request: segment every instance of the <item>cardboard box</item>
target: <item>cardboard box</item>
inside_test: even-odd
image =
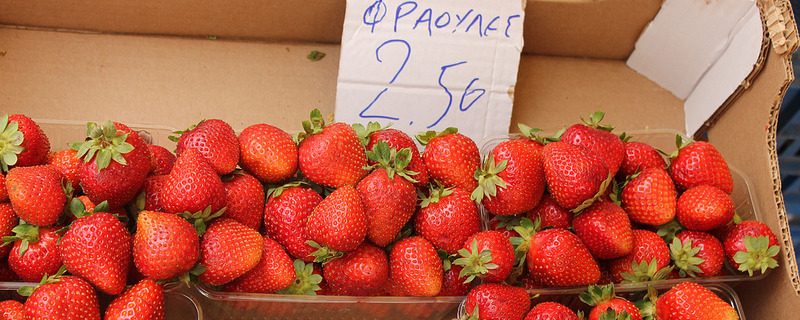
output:
[[[345,0],[325,0],[312,2],[288,1],[211,0],[202,2],[141,0],[137,2],[12,0],[0,2],[0,108],[2,113],[23,113],[33,118],[90,121],[110,120],[183,128],[205,118],[224,118],[238,131],[253,123],[266,122],[290,131],[299,131],[311,108],[318,108],[327,116],[333,112]],[[628,67],[626,63],[638,39],[662,8],[662,0],[544,1],[527,0],[525,23],[525,47],[520,65],[511,130],[518,121],[547,130],[556,129],[600,108],[607,112],[606,122],[615,124],[618,131],[641,129],[670,128],[685,132],[684,100]],[[781,236],[780,267],[762,281],[742,283],[735,287],[748,319],[792,319],[800,302],[800,283],[783,202],[775,143],[777,117],[783,96],[793,77],[790,55],[797,47],[797,29],[788,0],[758,0],[758,6],[764,30],[761,52],[747,77],[706,123],[708,138],[732,165],[741,169],[754,183],[762,219]],[[305,56],[314,49],[328,54],[322,61],[310,62]],[[75,138],[51,137],[57,149]],[[694,2],[711,6],[716,1]]]

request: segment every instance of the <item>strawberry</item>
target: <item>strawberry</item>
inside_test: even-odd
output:
[[[164,147],[156,145],[146,145],[151,153],[151,159],[153,170],[150,174],[153,175],[167,175],[171,170],[176,160],[176,155],[174,154]]]
[[[340,258],[335,259],[323,265],[323,277],[327,282],[332,292],[337,295],[360,296],[372,296],[377,294],[381,291],[388,280],[389,274],[389,264],[387,254],[381,249],[366,242],[354,250],[346,253]]]
[[[660,320],[727,320],[739,319],[738,313],[733,307],[711,291],[699,284],[692,282],[683,282],[676,285],[658,298],[655,302],[655,308],[656,318]]]
[[[11,204],[9,203],[0,203],[0,238],[3,238],[11,236],[14,234],[13,230],[19,223],[19,219]],[[12,247],[8,245],[0,246],[0,259],[7,257]]]
[[[73,190],[73,194],[78,194],[82,192],[79,184],[80,182],[80,174],[81,160],[77,156],[77,151],[70,149],[66,149],[55,153],[50,157],[48,157],[47,163],[55,168],[64,175],[67,182],[71,183]]]
[[[536,233],[532,236],[526,256],[527,267],[532,276],[537,282],[554,287],[563,287],[596,284],[600,278],[600,270],[596,261],[578,236],[564,229],[547,229]]]
[[[71,274],[82,277],[94,285],[101,291],[108,294],[115,295],[122,293],[127,282],[128,268],[132,258],[132,238],[123,224],[116,217],[104,212],[96,212],[87,216],[79,217],[63,235],[58,245],[59,252],[62,260],[67,269]]]
[[[708,142],[700,141],[690,141],[683,143],[681,137],[677,135],[676,143],[679,149],[671,155],[671,160],[669,168],[669,172],[679,190],[687,190],[693,187],[701,185],[712,185],[724,191],[725,193],[730,194],[733,189],[733,182],[731,173],[726,161],[715,147]]]
[[[630,221],[625,211],[617,205],[608,201],[600,201],[593,204],[579,213],[572,221],[575,232],[581,239],[593,256],[599,259],[611,259],[620,257],[629,254],[633,248],[633,236]]]
[[[16,167],[9,171],[6,180],[10,201],[15,211],[20,218],[28,223],[44,226],[53,225],[60,218],[67,200],[64,184],[64,176],[52,166],[46,165],[28,167]]]
[[[688,229],[698,231],[709,231],[722,226],[729,222],[733,219],[735,212],[735,206],[731,197],[721,189],[708,185],[701,185],[687,190],[678,198],[677,207],[677,219],[679,223]]]
[[[708,233],[689,230],[679,232],[669,245],[672,259],[679,272],[679,276],[683,277],[687,275],[694,277],[711,277],[719,274],[722,269],[725,256],[722,243],[712,235]]]
[[[271,190],[265,207],[264,222],[267,235],[281,244],[290,256],[310,262],[316,258],[310,254],[317,250],[306,242],[312,239],[308,236],[307,227],[308,217],[317,205],[322,201],[322,197],[312,189],[304,186],[296,185],[289,185]]]
[[[667,163],[657,149],[646,143],[633,141],[623,141],[624,156],[616,177],[621,180],[638,172],[650,168],[659,168],[665,170],[668,168]]]
[[[367,238],[377,246],[383,247],[394,241],[398,234],[415,212],[417,199],[416,189],[410,180],[410,172],[405,170],[411,155],[409,148],[399,152],[389,148],[388,144],[381,141],[371,150],[367,152],[368,157],[377,161],[375,169],[357,184],[356,189],[363,203],[368,225],[367,232]]]
[[[169,138],[177,143],[176,150],[178,157],[188,149],[196,149],[209,164],[218,175],[223,175],[231,172],[235,169],[240,157],[239,150],[240,148],[238,139],[234,131],[230,125],[224,121],[217,119],[204,120],[184,131],[174,132],[180,134],[179,138],[172,136]]]
[[[463,282],[470,282],[479,276],[484,282],[500,282],[505,280],[509,275],[514,267],[515,257],[515,250],[508,238],[500,232],[492,230],[477,232],[466,240],[462,249],[458,251],[460,257],[452,263],[463,267],[458,278],[466,278]]]
[[[443,276],[442,287],[437,296],[466,296],[472,287],[472,283],[465,283],[460,276],[460,273],[463,268],[460,266],[449,263],[444,263],[443,268]]]
[[[514,215],[526,212],[534,208],[541,198],[545,188],[545,182],[541,154],[522,142],[515,140],[507,140],[494,147],[483,165],[474,175],[478,180],[478,186],[472,193],[472,199],[480,202],[491,213],[497,215]]]
[[[525,320],[578,320],[579,318],[577,314],[566,306],[560,303],[552,301],[548,301],[537,304],[527,314],[524,319]]]
[[[427,197],[420,193],[421,200],[420,207],[414,219],[414,226],[417,233],[431,243],[436,249],[444,251],[449,254],[455,254],[461,249],[468,238],[481,230],[481,219],[479,210],[475,202],[471,200],[469,192],[458,187],[447,188],[439,187],[431,190],[431,195]]]
[[[92,285],[81,277],[71,276],[62,276],[67,269],[61,268],[58,272],[51,276],[43,278],[35,288],[27,287],[20,288],[20,294],[28,297],[24,304],[26,319],[85,319],[100,320],[100,315],[98,297]]]
[[[339,188],[346,185],[355,186],[368,172],[364,168],[367,164],[365,150],[353,128],[345,123],[334,123],[327,126],[318,108],[311,112],[310,121],[303,121],[305,132],[301,132],[297,139],[302,139],[298,145],[299,168],[302,174],[310,180],[318,184],[334,188]]]
[[[744,221],[734,227],[728,234],[723,244],[726,257],[731,266],[739,271],[746,272],[750,275],[757,271],[764,273],[767,269],[776,268],[778,264],[775,258],[779,252],[780,248],[776,236],[767,225],[758,221],[751,220]]]
[[[158,280],[168,280],[185,274],[193,268],[199,259],[200,253],[200,241],[196,228],[184,219],[174,214],[150,211],[141,211],[135,224],[137,232],[133,236],[133,261],[136,267],[144,276]]]
[[[262,222],[265,205],[265,195],[263,187],[258,179],[244,172],[235,172],[229,176],[226,176],[223,180],[223,185],[227,195],[226,200],[226,209],[222,216],[236,220],[248,227],[256,230],[260,230]]]
[[[395,283],[401,291],[410,296],[434,296],[438,294],[441,289],[443,276],[443,267],[442,262],[432,244],[423,238],[418,236],[414,236],[398,241],[392,248],[389,255],[390,277]]]
[[[161,192],[160,200],[166,210],[173,213],[186,212],[198,212],[208,208],[213,212],[217,212],[225,206],[226,194],[224,186],[220,178],[198,150],[191,147],[180,154]]]
[[[429,183],[430,177],[427,168],[414,140],[409,135],[402,131],[395,129],[381,129],[379,128],[368,133],[368,141],[365,147],[368,150],[372,150],[379,140],[388,144],[391,149],[401,150],[408,148],[411,153],[411,157],[406,169],[416,173],[413,177],[415,181],[414,186],[420,188],[424,187]],[[359,136],[362,136],[361,130],[363,126],[359,124],[352,124]],[[377,162],[372,161],[368,161],[369,165],[373,165]],[[365,136],[370,127],[364,129]]]
[[[112,209],[121,207],[136,196],[146,177],[152,170],[151,154],[144,141],[139,134],[123,124],[109,121],[102,127],[94,123],[87,123],[87,133],[89,141],[71,143],[71,148],[77,151],[77,157],[82,158],[83,162],[80,169],[80,184],[85,194],[95,203],[107,201]]]
[[[613,282],[618,283],[624,280],[634,282],[638,282],[663,279],[673,269],[667,268],[670,262],[670,252],[665,241],[654,232],[646,230],[638,229],[633,231],[633,250],[628,255],[611,260],[607,263]]]
[[[5,320],[24,320],[24,306],[21,302],[14,300],[5,300],[0,303],[0,319]]]
[[[279,183],[287,180],[295,174],[298,168],[298,146],[287,132],[268,124],[255,124],[246,128],[239,134],[240,158],[239,163],[242,168],[264,183]]]
[[[0,202],[5,202],[9,201],[9,197],[7,188],[6,183],[6,176],[1,171],[0,174]]]
[[[262,237],[263,241],[263,249],[260,260],[256,266],[241,276],[226,284],[223,289],[224,291],[262,293],[274,293],[279,290],[283,289],[292,284],[296,277],[295,268],[292,260],[279,243],[267,237]]]
[[[424,147],[422,157],[431,179],[447,187],[458,187],[470,191],[474,190],[479,185],[474,176],[481,163],[479,151],[476,142],[464,135],[459,133],[456,128],[450,127],[439,133],[433,131],[421,132],[417,135],[417,139]]]
[[[199,263],[206,267],[206,271],[199,275],[199,279],[205,283],[213,286],[225,284],[244,274],[256,266],[260,261],[264,246],[263,238],[257,231],[253,230],[234,220],[226,218],[220,218],[215,220],[210,224],[202,237],[200,244],[201,251]]]
[[[27,116],[20,114],[5,114],[0,119],[0,168],[2,172],[6,172],[13,167],[20,167],[41,165],[45,163],[46,157],[50,150],[50,143],[48,138],[38,124]]]
[[[166,319],[165,312],[165,305],[163,285],[158,283],[154,279],[146,278],[129,288],[111,302],[105,312],[104,320],[162,320]]]
[[[47,227],[40,227],[29,224],[22,224],[13,229],[16,235],[12,237],[4,237],[3,242],[13,242],[13,246],[9,254],[8,261],[9,267],[23,280],[27,282],[33,282],[40,281],[45,274],[55,274],[62,265],[61,258],[58,251],[57,244],[60,236],[55,232],[62,227],[57,226]]]
[[[142,190],[144,202],[142,210],[153,211],[166,212],[166,209],[162,203],[161,196],[162,191],[169,177],[168,175],[152,175],[147,177],[142,187]]]
[[[613,284],[603,286],[591,285],[588,287],[587,291],[579,295],[580,300],[592,307],[589,314],[588,320],[615,319],[619,319],[642,320],[642,316],[636,305],[632,302],[617,296]],[[619,317],[608,317],[608,313],[614,313]]]
[[[633,175],[631,180],[625,183],[619,196],[622,207],[629,215],[631,221],[642,224],[655,226],[659,225],[663,225],[673,220],[677,211],[677,192],[671,178],[666,170],[659,168],[646,168],[637,174]]]
[[[532,221],[540,219],[541,227],[550,227],[566,229],[572,226],[573,213],[567,209],[558,205],[549,193],[545,192],[540,201],[534,208],[525,214],[526,217]]]
[[[582,119],[585,124],[575,124],[566,129],[561,136],[561,141],[584,147],[598,154],[605,161],[610,175],[614,176],[618,170],[625,156],[625,153],[622,140],[617,136],[611,133],[613,127],[599,124],[604,117],[604,112],[598,111],[589,115],[589,120]]]
[[[583,147],[565,142],[553,142],[546,145],[542,152],[545,176],[550,193],[556,202],[561,206],[574,212],[587,206],[605,192],[611,177],[606,163],[599,155]]]
[[[366,239],[367,229],[367,218],[364,211],[364,206],[355,188],[350,185],[346,185],[337,189],[321,201],[308,217],[307,230],[309,237],[318,244],[339,252],[347,252],[355,249]]]
[[[504,284],[492,283],[485,283],[477,286],[470,291],[465,300],[464,304],[466,313],[463,318],[487,320],[523,320],[530,309],[531,304],[529,295],[524,289]]]

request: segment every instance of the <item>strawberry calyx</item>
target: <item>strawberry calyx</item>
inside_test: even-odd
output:
[[[673,219],[673,220],[663,225],[659,226],[656,232],[658,235],[668,243],[671,243],[678,233],[679,233],[687,229],[681,225],[677,220]]]
[[[670,250],[670,253],[675,265],[679,270],[679,275],[684,278],[687,274],[692,277],[697,277],[697,273],[702,273],[702,271],[699,267],[705,260],[696,256],[700,252],[701,248],[692,246],[692,240],[688,239],[682,243],[681,240],[676,237],[671,242],[669,246]]]
[[[658,292],[652,285],[648,285],[647,292],[640,300],[634,302],[634,304],[639,310],[643,320],[656,320],[656,310],[655,308],[658,297]]]
[[[483,278],[488,274],[489,270],[496,269],[500,266],[496,264],[492,263],[491,249],[485,249],[478,252],[477,244],[477,240],[473,240],[470,246],[471,251],[463,248],[457,251],[460,257],[452,263],[463,267],[459,274],[459,278],[466,278],[463,283],[470,283],[477,277]]]
[[[435,131],[431,130],[432,131],[427,131],[419,132],[415,137],[420,144],[424,146],[426,145],[435,138],[443,136],[448,134],[457,133],[458,129],[454,127],[449,127],[444,130],[440,132]]]
[[[618,135],[618,136],[623,143],[626,142],[630,141],[632,138],[632,136],[627,134],[626,132],[622,132],[622,133]]]
[[[91,122],[87,123],[87,134],[89,138],[86,142],[75,142],[70,145],[71,149],[77,151],[76,158],[82,158],[86,164],[94,158],[99,171],[109,166],[112,160],[122,165],[128,165],[123,155],[128,153],[134,150],[134,146],[126,141],[129,135],[117,129],[113,122],[107,121],[104,126],[99,126],[95,123]]]
[[[15,165],[18,160],[17,154],[18,155],[25,149],[21,146],[24,140],[24,135],[19,129],[19,124],[15,121],[9,121],[9,114],[4,114],[0,119],[0,166],[3,172],[9,171],[9,167]]]
[[[623,279],[622,283],[639,283],[651,281],[665,280],[675,267],[670,265],[660,269],[658,267],[657,259],[653,258],[650,262],[644,261],[638,263],[635,261],[631,262],[631,273],[627,272],[620,274]]]
[[[296,138],[296,142],[302,141],[302,140],[311,135],[322,133],[323,129],[325,126],[325,120],[320,111],[320,110],[315,108],[311,111],[309,120],[302,121],[302,125],[304,130],[303,132],[299,132]]]
[[[430,195],[426,195],[418,188],[417,190],[418,198],[420,202],[420,208],[424,208],[430,205],[439,201],[441,197],[447,196],[453,193],[453,187],[447,188],[437,183],[436,185],[433,184],[429,185],[430,191]]]
[[[668,154],[665,152],[658,149],[656,150],[659,152],[663,154],[669,158],[669,159],[673,159],[677,157],[679,153],[679,151],[694,142],[694,140],[692,139],[684,140],[684,138],[680,135],[676,135],[675,141],[676,149],[674,152]]]
[[[478,180],[478,186],[471,194],[471,200],[481,202],[485,196],[490,199],[497,195],[497,188],[506,189],[506,183],[498,174],[505,170],[507,166],[508,160],[504,160],[499,163],[495,163],[494,155],[490,154],[487,160],[483,161],[483,165],[474,174],[475,179]]]
[[[583,210],[589,207],[593,204],[601,199],[605,193],[606,189],[611,186],[614,179],[614,174],[609,171],[607,178],[601,183],[597,193],[592,197],[584,201],[579,205],[575,208],[571,210],[572,213],[579,214]]]
[[[766,236],[752,237],[754,236],[745,236],[743,240],[746,250],[736,252],[733,257],[734,261],[739,264],[738,271],[747,272],[751,277],[755,271],[760,270],[762,274],[769,269],[776,268],[778,264],[776,257],[780,249],[778,245],[769,246],[769,238]]]
[[[583,302],[590,306],[596,306],[610,301],[616,297],[614,285],[612,284],[602,286],[598,285],[589,285],[586,292],[579,294],[579,299]]]
[[[6,236],[1,238],[3,242],[2,246],[10,245],[19,239],[21,241],[20,246],[18,250],[19,257],[22,257],[29,247],[29,244],[33,243],[37,243],[39,240],[39,226],[31,224],[25,223],[24,221],[20,221],[20,224],[16,226],[11,230],[14,232],[14,236]]]
[[[213,220],[223,215],[227,207],[224,207],[218,211],[214,212],[211,212],[211,206],[207,206],[203,211],[199,211],[195,213],[187,212],[177,213],[177,215],[187,220],[191,224],[192,224],[200,237],[203,236],[207,228],[208,223]]]
[[[325,264],[335,259],[342,257],[346,253],[339,251],[335,250],[326,246],[323,246],[313,240],[309,240],[305,242],[312,247],[318,249],[310,254],[310,255],[315,257],[314,262]]]
[[[223,175],[220,177],[221,181],[225,182],[229,182],[231,181],[237,176],[245,175],[246,174],[244,170],[240,169],[235,169],[235,170],[227,174]]]
[[[595,111],[589,115],[587,120],[582,117],[581,118],[585,125],[590,127],[609,132],[613,131],[614,127],[609,125],[600,125],[600,123],[604,117],[604,111]]]
[[[316,295],[317,291],[321,290],[320,284],[323,279],[321,275],[313,273],[313,263],[307,263],[300,259],[295,259],[293,264],[296,275],[294,282],[287,287],[278,291],[278,294],[309,295]]]
[[[395,174],[396,174],[404,178],[413,183],[418,182],[412,176],[416,175],[419,173],[409,170],[405,170],[410,162],[412,155],[410,148],[405,148],[398,150],[389,146],[385,141],[380,140],[373,146],[372,150],[367,150],[366,155],[368,159],[377,162],[375,165],[363,167],[366,170],[385,169],[390,180],[393,179]]]
[[[631,320],[631,315],[625,310],[621,310],[618,314],[613,308],[609,307],[606,310],[602,311],[598,319],[599,320]]]
[[[185,133],[189,132],[206,121],[208,119],[204,119],[202,120],[196,124],[191,125],[190,127],[184,130],[179,130],[171,132],[177,135],[173,135],[167,136],[169,140],[177,143],[180,139],[180,136]]]
[[[377,122],[368,122],[367,127],[359,123],[354,123],[350,125],[355,131],[360,140],[362,145],[367,146],[370,141],[370,134],[389,128],[392,124],[391,123],[383,127]]]
[[[292,181],[276,187],[270,188],[267,190],[266,197],[267,199],[280,197],[281,193],[287,189],[294,187],[306,186],[310,187],[312,186],[309,182],[303,181]]]
[[[544,130],[537,128],[532,128],[522,123],[518,123],[518,127],[522,136],[529,139],[537,142],[542,145],[545,145],[552,142],[560,141],[560,138],[566,130],[566,128],[562,128],[552,135],[544,137],[539,134]]]
[[[39,284],[35,287],[25,286],[21,287],[16,291],[22,296],[27,297],[31,296],[36,289],[43,285],[48,284],[54,284],[60,282],[60,278],[63,277],[67,270],[66,265],[62,265],[56,273],[50,276],[45,273],[42,279]]]
[[[188,285],[191,284],[197,284],[199,281],[199,276],[206,271],[206,267],[199,263],[197,263],[187,272],[181,275],[174,279],[168,280],[159,280],[159,283],[171,283],[180,282]]]

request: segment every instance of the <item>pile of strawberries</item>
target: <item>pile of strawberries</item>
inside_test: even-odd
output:
[[[737,220],[733,206],[731,172],[717,150],[705,141],[685,142],[668,159],[652,147],[611,133],[611,128],[599,125],[603,113],[592,114],[584,124],[575,124],[551,137],[540,137],[537,130],[522,126],[523,136],[500,143],[482,158],[476,142],[450,128],[442,132],[422,132],[415,137],[424,147],[422,153],[408,133],[374,124],[327,123],[317,109],[296,136],[268,124],[253,124],[237,135],[228,123],[218,119],[205,120],[174,136],[175,152],[150,144],[123,123],[87,124],[87,137],[76,137],[70,149],[52,152],[47,138],[34,120],[19,114],[0,117],[0,163],[5,174],[0,181],[0,235],[8,245],[0,248],[0,280],[40,282],[38,287],[21,290],[29,299],[12,307],[29,315],[83,314],[101,318],[96,291],[116,297],[105,310],[105,320],[136,314],[136,319],[164,319],[163,284],[175,281],[199,281],[216,291],[363,296],[465,296],[480,283],[524,288],[565,287],[683,277],[719,276],[727,272],[762,272],[776,266],[777,238],[762,222]],[[479,306],[480,319],[513,319],[487,316]],[[481,218],[485,208],[492,220]]]

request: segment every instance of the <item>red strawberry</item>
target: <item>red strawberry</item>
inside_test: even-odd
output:
[[[77,194],[81,192],[80,181],[80,170],[82,161],[77,156],[77,151],[70,149],[65,149],[53,154],[53,156],[48,158],[47,164],[51,165],[63,174],[67,182],[71,183],[73,190],[73,194]]]
[[[287,180],[295,174],[298,168],[298,146],[287,132],[268,124],[255,124],[244,129],[238,136],[240,144],[240,166],[264,183],[279,183]]]
[[[561,137],[561,141],[570,143],[582,146],[596,153],[604,159],[611,176],[614,176],[618,170],[625,156],[625,153],[622,140],[617,136],[611,133],[614,127],[608,126],[602,126],[599,124],[602,120],[604,116],[604,112],[598,111],[589,115],[589,121],[582,119],[585,124],[575,124],[566,129]]]
[[[472,192],[472,199],[481,202],[488,211],[496,215],[514,215],[526,212],[534,208],[541,198],[546,186],[544,176],[541,154],[522,142],[515,140],[503,141],[494,147],[483,165],[475,175],[478,179],[478,187]]]
[[[166,319],[165,312],[165,305],[163,285],[150,278],[146,278],[131,287],[113,300],[105,311],[105,320],[162,320]]]
[[[673,261],[678,270],[681,277],[688,275],[694,277],[708,277],[718,275],[722,269],[725,256],[722,243],[709,233],[687,230],[677,234],[670,245],[671,255]]]
[[[355,249],[366,239],[367,229],[367,218],[364,211],[364,206],[356,190],[352,186],[346,185],[339,188],[322,200],[308,217],[307,230],[309,237],[320,245],[341,252],[347,252]]]
[[[299,166],[300,170],[305,177],[318,184],[334,188],[339,188],[346,185],[355,186],[368,172],[363,168],[368,164],[364,148],[359,139],[354,129],[345,123],[334,123],[326,126],[323,118],[318,109],[314,109],[311,113],[310,121],[304,121],[303,125],[306,131],[300,134],[301,141],[298,148]]]
[[[527,292],[523,289],[505,284],[491,283],[485,283],[475,287],[470,291],[465,300],[465,310],[468,315],[476,319],[489,320],[523,320],[530,309],[531,302]]]
[[[462,248],[459,252],[460,258],[455,260],[453,264],[461,266],[464,268],[459,274],[459,278],[466,277],[465,282],[471,282],[475,277],[479,277],[486,282],[500,282],[505,280],[509,275],[514,267],[515,257],[515,250],[508,237],[497,231],[489,230],[479,232],[473,235],[465,241]]]
[[[151,154],[144,141],[139,134],[123,124],[108,121],[102,128],[93,123],[87,124],[89,141],[72,143],[72,149],[77,151],[77,157],[84,159],[80,171],[81,187],[86,195],[95,203],[107,201],[112,209],[121,207],[135,197],[143,184],[146,177],[152,170]]]
[[[10,199],[9,198],[8,192],[6,184],[6,176],[1,171],[0,173],[0,202],[6,202]]]
[[[281,244],[292,257],[310,262],[316,258],[310,254],[317,250],[306,242],[312,239],[308,236],[306,224],[308,217],[317,205],[322,201],[322,197],[312,189],[304,186],[294,185],[289,185],[271,190],[265,207],[264,222],[267,235]]]
[[[701,185],[687,190],[678,198],[677,207],[677,219],[679,223],[688,229],[698,231],[709,231],[722,226],[729,222],[733,219],[735,212],[735,206],[733,201],[729,195],[722,190],[710,185]]]
[[[113,295],[118,295],[123,291],[127,282],[128,268],[132,258],[132,239],[125,227],[116,217],[104,212],[97,212],[90,215],[78,218],[63,235],[58,245],[61,258],[67,269],[71,274],[82,277],[97,287],[100,291]]]
[[[660,168],[646,168],[635,176],[623,186],[620,196],[623,209],[629,214],[631,221],[642,224],[656,226],[665,224],[673,220],[676,214],[677,206],[677,192],[673,183],[667,171]]]
[[[392,248],[389,257],[390,277],[395,283],[401,291],[410,296],[434,296],[438,294],[441,289],[443,276],[443,267],[442,262],[432,244],[422,237],[415,236],[399,240]]]
[[[655,308],[656,318],[660,320],[730,320],[739,319],[738,313],[732,306],[708,289],[699,284],[692,282],[683,282],[676,285],[658,298],[655,303]]]
[[[576,313],[564,305],[557,302],[549,301],[540,303],[535,306],[529,311],[524,320],[578,320],[579,318]]]
[[[323,276],[326,280],[332,293],[339,295],[360,296],[371,296],[379,293],[388,280],[389,274],[389,264],[387,254],[381,249],[368,243],[365,243],[354,250],[346,253],[340,258],[335,259],[323,265]]]
[[[600,201],[593,204],[579,213],[573,220],[573,227],[576,233],[581,239],[593,256],[599,259],[611,259],[620,257],[629,254],[633,248],[633,236],[630,221],[625,211],[617,205],[608,201]]]
[[[149,211],[141,211],[137,220],[137,231],[133,238],[133,261],[138,269],[144,276],[158,280],[168,280],[185,274],[193,268],[199,259],[200,253],[200,242],[196,228],[184,219],[175,214]]]
[[[542,151],[545,175],[550,193],[554,199],[560,206],[574,211],[587,206],[595,199],[604,193],[610,181],[610,177],[608,167],[603,159],[597,154],[583,147],[565,142],[553,142],[546,145]]]
[[[216,119],[204,120],[185,131],[179,132],[180,136],[177,140],[176,152],[179,156],[189,149],[196,149],[209,164],[218,175],[228,174],[234,170],[239,161],[239,143],[236,134],[230,125],[222,120]],[[172,136],[171,140],[176,140]]]
[[[407,148],[411,151],[411,158],[406,168],[408,170],[417,173],[412,177],[417,181],[413,183],[415,187],[422,188],[428,184],[430,177],[427,168],[414,140],[406,133],[396,129],[382,129],[369,134],[369,139],[366,145],[366,150],[372,150],[375,145],[380,141],[386,142],[391,149],[401,150]],[[359,132],[358,123],[352,126]],[[368,162],[371,165],[376,164],[372,161]]]
[[[533,235],[526,257],[527,268],[537,282],[555,287],[562,287],[595,284],[600,280],[600,270],[596,261],[578,236],[564,229],[546,229]]]
[[[265,205],[265,195],[263,187],[257,178],[243,172],[236,172],[223,180],[223,185],[227,195],[226,200],[226,209],[222,216],[236,220],[245,225],[256,230],[260,230],[262,222]]]
[[[210,207],[211,212],[217,212],[225,206],[226,194],[222,181],[202,155],[193,147],[180,154],[161,192],[160,199],[166,210],[173,213],[188,212],[192,213],[202,211]]]
[[[659,168],[665,170],[668,168],[666,162],[661,154],[655,148],[648,144],[642,142],[630,141],[623,142],[624,156],[622,163],[617,174],[617,178],[621,180],[628,176],[635,174],[637,172],[642,171],[648,168]]]
[[[0,303],[0,319],[5,320],[24,320],[24,305],[18,301],[14,300],[5,300]]]
[[[46,165],[28,167],[16,167],[9,171],[6,177],[6,182],[11,203],[18,216],[28,223],[44,226],[52,225],[58,221],[64,209],[67,199],[67,195],[63,186],[64,176],[52,166]]]
[[[642,320],[642,316],[636,305],[630,301],[616,296],[613,283],[605,286],[590,285],[586,292],[580,294],[580,300],[592,307],[588,319],[590,320],[613,319],[619,319]],[[609,317],[608,313],[613,313],[619,317]],[[626,313],[628,317],[624,317]]]
[[[263,238],[257,231],[253,230],[234,220],[226,218],[221,218],[215,220],[210,224],[202,237],[200,244],[201,248],[200,263],[207,268],[198,278],[208,285],[223,285],[246,273],[259,263],[263,250]]]
[[[762,222],[751,220],[741,222],[729,232],[723,244],[727,260],[732,266],[740,271],[747,272],[751,275],[757,271],[764,273],[767,269],[776,268],[778,264],[775,258],[779,252],[780,248],[776,236],[767,225]]]
[[[10,268],[23,280],[27,282],[33,282],[40,281],[45,274],[55,274],[62,265],[61,259],[58,251],[57,244],[60,236],[55,232],[62,227],[54,226],[46,228],[28,224],[23,224],[14,228],[15,236],[3,239],[4,242],[14,241],[14,244],[9,255],[8,263]]]
[[[624,280],[629,280],[633,282],[638,282],[663,279],[672,269],[667,267],[670,262],[670,252],[665,241],[654,232],[646,230],[633,230],[633,235],[634,239],[633,250],[628,255],[608,261],[609,271],[614,282],[618,283]],[[638,268],[631,267],[634,262]],[[655,262],[655,267],[651,266]],[[657,272],[649,272],[653,270]]]
[[[176,155],[174,154],[164,147],[156,145],[146,145],[151,153],[151,159],[153,170],[150,174],[153,175],[167,175],[171,170],[176,160]]]
[[[11,204],[9,203],[0,203],[0,238],[3,238],[11,236],[14,234],[13,230],[19,223],[19,219]],[[8,245],[0,246],[0,259],[7,257],[12,247]]]
[[[41,165],[45,163],[47,154],[50,152],[50,143],[48,138],[36,122],[24,115],[20,114],[6,115],[0,116],[0,168],[3,172],[7,172],[11,167],[20,167]]]
[[[536,221],[536,219],[540,219],[540,223],[541,227],[550,227],[566,229],[572,226],[573,213],[567,209],[558,205],[549,193],[545,193],[540,201],[531,211],[527,212],[525,216],[532,221]]]
[[[141,209],[143,210],[165,212],[167,211],[162,202],[161,195],[163,189],[169,177],[168,175],[152,175],[147,177],[142,187],[142,189],[144,200],[144,205]]]
[[[431,243],[436,249],[444,251],[449,254],[455,254],[461,249],[468,238],[481,230],[481,220],[479,211],[475,202],[471,200],[469,192],[458,187],[445,188],[441,187],[431,190],[430,198],[422,195],[420,207],[414,219],[414,224],[416,232]]]
[[[42,279],[37,288],[24,287],[22,295],[29,295],[24,305],[26,318],[31,319],[78,319],[101,320],[97,295],[91,284],[80,277],[72,276],[62,276],[66,269],[62,268],[55,275]]]
[[[422,132],[417,135],[417,140],[425,146],[422,156],[431,179],[447,187],[458,187],[470,191],[474,190],[478,185],[478,181],[474,177],[475,173],[479,168],[481,163],[479,151],[476,143],[468,137],[459,133],[456,128],[450,127],[439,133],[434,131]]]
[[[409,149],[405,149],[399,153],[392,149],[385,143],[381,142],[371,150],[367,152],[367,156],[380,162],[374,170],[358,183],[356,189],[363,203],[368,224],[367,233],[367,238],[379,247],[383,247],[394,241],[398,234],[414,213],[416,208],[417,196],[415,187],[409,180],[409,172],[405,170],[411,155]]]
[[[263,249],[259,263],[253,268],[241,276],[228,283],[224,287],[224,291],[262,293],[274,293],[279,290],[283,289],[292,284],[296,277],[295,268],[292,260],[279,243],[267,237],[262,237],[263,241]]]
[[[669,172],[679,190],[687,190],[693,187],[701,185],[712,185],[729,194],[733,191],[733,182],[731,173],[726,161],[714,146],[704,141],[690,141],[685,144],[681,142],[680,135],[675,139],[679,149],[672,157],[669,168]]]

